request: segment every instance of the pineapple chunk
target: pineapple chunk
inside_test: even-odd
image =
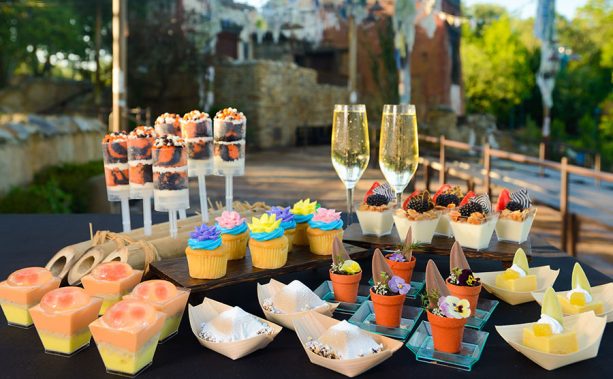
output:
[[[583,305],[573,304],[572,301],[573,295],[581,293],[576,293],[571,296],[571,301],[564,295],[558,295],[558,299],[564,314],[570,315],[592,311],[597,315],[602,315],[604,312],[604,306],[602,301],[594,301],[587,303]]]
[[[510,291],[519,292],[528,292],[536,290],[537,286],[537,282],[536,275],[527,275],[523,277],[519,277],[519,274],[512,270],[508,270],[503,273],[496,276],[496,286]],[[514,275],[507,272],[511,271],[517,275],[515,278]]]
[[[545,337],[553,335],[550,324],[540,324],[538,323],[533,325],[533,331],[535,336],[540,337]]]
[[[570,303],[573,305],[580,306],[584,306],[586,305],[586,301],[585,294],[580,292],[576,292],[571,294],[570,299]]]

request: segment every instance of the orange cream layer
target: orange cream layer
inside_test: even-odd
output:
[[[90,274],[85,276],[81,279],[84,289],[92,296],[98,296],[105,297],[122,295],[132,290],[140,281],[144,272],[140,270],[133,270],[129,264],[121,262],[109,262],[97,266]]]
[[[175,285],[168,281],[164,280],[150,280],[141,283],[135,287],[131,294],[124,297],[124,299],[129,299],[146,301],[152,305],[158,310],[165,313],[169,317],[184,311],[189,295],[189,290],[183,289],[178,289]]]
[[[38,303],[43,296],[48,292],[59,287],[60,279],[53,276],[49,270],[41,267],[28,267],[14,272],[4,281],[0,283],[0,301],[6,301],[23,305],[32,306]]]
[[[86,328],[91,322],[97,318],[102,300],[96,297],[90,297],[81,287],[63,287],[51,291],[44,295],[38,305],[30,309],[30,313],[37,329],[64,335],[72,335]]]

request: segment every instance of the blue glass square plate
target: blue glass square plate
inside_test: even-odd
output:
[[[472,316],[467,320],[466,327],[481,330],[489,319],[492,314],[494,310],[498,305],[499,301],[495,300],[491,300],[482,298],[479,298],[476,311],[474,316]]]
[[[455,354],[444,353],[434,350],[433,342],[430,325],[428,321],[422,321],[417,328],[409,340],[406,345],[415,355],[417,360],[422,362],[441,365],[467,371],[471,371],[473,365],[479,360],[489,334],[490,333],[486,332],[465,328],[460,352]]]
[[[421,272],[414,272],[412,278],[411,283],[411,288],[407,296],[408,299],[417,299],[419,295],[425,286],[425,273]],[[372,277],[368,282],[370,286],[374,285]]]
[[[367,331],[383,335],[389,337],[402,340],[406,340],[412,330],[423,312],[423,308],[421,308],[405,305],[403,307],[400,326],[397,328],[391,328],[380,326],[376,324],[374,310],[372,301],[365,301],[349,320],[349,322]]]
[[[340,303],[334,312],[351,315],[355,313],[362,304],[370,298],[370,287],[366,285],[360,285],[358,288],[358,294],[356,302],[354,303],[339,302],[335,300],[332,283],[330,280],[325,281],[313,291],[318,296],[323,300],[330,303]]]

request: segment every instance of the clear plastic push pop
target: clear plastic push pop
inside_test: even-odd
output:
[[[138,126],[129,134],[127,143],[128,149],[130,199],[143,199],[143,210],[144,234],[150,236],[152,223],[151,214],[151,200],[153,196],[153,172],[152,168],[153,162],[152,153],[152,149],[155,142],[156,135],[154,128],[146,126]]]
[[[181,136],[180,121],[180,116],[176,114],[170,113],[165,113],[159,116],[158,116],[154,124],[157,135],[161,136],[167,134]]]
[[[184,211],[189,208],[188,172],[187,171],[187,150],[183,139],[177,136],[171,135],[164,135],[156,139],[152,152],[153,166],[154,202],[156,211],[169,213],[169,219],[170,233],[172,237],[177,237],[177,212]]]
[[[214,170],[216,175],[226,176],[226,210],[232,210],[233,192],[233,176],[244,176],[245,160],[246,128],[246,118],[242,112],[238,112],[236,108],[226,108],[216,113],[214,120]]]
[[[198,177],[200,204],[203,224],[209,222],[205,176],[213,173],[213,132],[211,119],[208,114],[197,110],[193,110],[182,117],[181,122],[181,128],[182,136],[186,143],[187,153],[188,171],[189,177]]]
[[[119,132],[113,132],[105,136],[102,142],[103,158],[108,201],[113,202],[121,202],[122,219],[123,229],[124,232],[129,232],[131,228],[129,209],[130,188],[129,181],[129,170],[127,146],[128,141],[127,134],[123,131]]]

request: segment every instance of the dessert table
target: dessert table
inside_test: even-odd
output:
[[[401,377],[426,378],[448,376],[469,378],[538,377],[574,378],[583,377],[609,377],[613,353],[613,325],[607,324],[598,357],[549,372],[539,367],[505,343],[493,326],[536,321],[539,317],[540,307],[536,302],[512,306],[501,301],[483,330],[490,333],[480,361],[468,372],[417,362],[409,349],[403,347],[388,360],[360,376],[366,378]],[[341,375],[310,363],[296,335],[291,330],[285,330],[266,348],[241,359],[234,361],[202,347],[190,331],[187,312],[183,319],[178,335],[158,347],[152,366],[139,376],[143,378],[205,376],[209,378],[250,378],[255,377],[278,378],[341,378]],[[66,245],[87,239],[89,235],[89,222],[93,223],[95,229],[121,230],[121,218],[117,215],[82,214],[78,215],[0,215],[0,277],[5,278],[16,269],[37,265],[43,266],[52,254]],[[71,358],[64,358],[45,354],[35,329],[25,330],[7,326],[3,316],[0,320],[0,364],[3,368],[2,377],[10,378],[37,377],[90,378],[107,377],[103,363],[93,343],[88,349]],[[259,316],[263,314],[258,304],[255,281],[211,290],[205,294],[213,299],[232,305],[238,305],[246,311]],[[563,256],[554,247],[549,247],[550,256],[544,253],[532,258],[531,266],[551,265],[555,269],[561,270],[555,285],[556,290],[569,289],[574,258]],[[275,276],[277,280],[287,283],[297,278],[313,290],[329,277],[327,268],[317,268]],[[423,272],[428,257],[434,259],[443,275],[447,275],[448,258],[438,255],[419,254],[416,270]],[[488,260],[470,259],[471,266],[475,272],[502,270],[502,262]],[[591,267],[582,264],[593,287],[612,280]],[[365,273],[370,273],[370,259],[364,259],[359,261]],[[189,300],[193,304],[199,304],[203,294],[196,294]],[[163,214],[154,214],[153,223],[164,220]],[[134,216],[133,227],[138,227],[139,220]],[[483,290],[482,297],[495,299]],[[362,280],[365,284],[371,275],[364,275]],[[266,283],[267,279],[260,279],[259,283]]]

